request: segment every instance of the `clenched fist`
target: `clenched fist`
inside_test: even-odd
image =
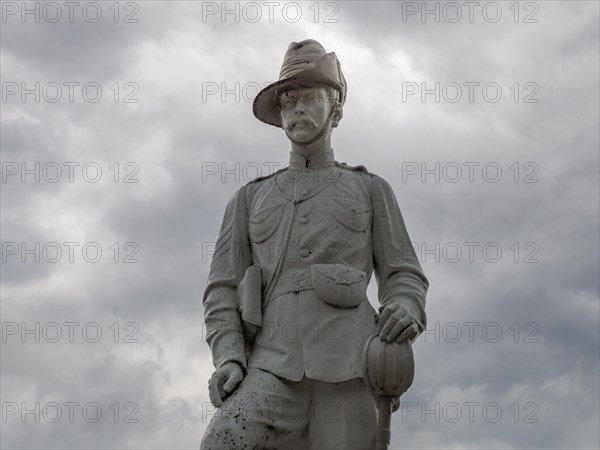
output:
[[[419,333],[423,331],[424,327],[418,319],[410,310],[396,303],[389,303],[383,310],[378,321],[378,332],[380,341],[394,342],[392,341],[401,342],[407,339],[412,340],[417,337]]]
[[[214,372],[209,381],[209,395],[211,403],[216,407],[219,407],[227,396],[235,390],[244,377],[243,371],[239,364],[232,362],[227,362]]]

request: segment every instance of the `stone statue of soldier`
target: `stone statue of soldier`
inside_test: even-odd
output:
[[[354,167],[335,161],[330,136],[341,120],[348,87],[335,53],[327,53],[315,39],[291,43],[285,55],[278,81],[262,90],[253,102],[253,114],[263,122],[283,129],[291,143],[289,166],[272,174],[256,179],[241,187],[228,202],[213,257],[203,301],[208,340],[216,369],[209,382],[210,399],[216,409],[203,438],[200,449],[369,449],[375,446],[377,406],[363,379],[362,352],[368,337],[378,332],[380,340],[390,342],[413,341],[426,327],[425,300],[428,283],[412,247],[397,201],[388,182],[360,166]],[[374,271],[376,276],[381,315],[377,324],[365,290]]]

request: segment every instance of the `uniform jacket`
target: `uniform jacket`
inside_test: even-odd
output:
[[[366,339],[376,331],[373,308],[364,292],[364,300],[355,308],[338,308],[322,301],[312,289],[287,293],[272,299],[263,298],[263,325],[252,347],[246,347],[244,330],[238,309],[237,287],[248,266],[257,265],[262,269],[263,289],[277,280],[307,271],[314,264],[344,264],[365,273],[368,281],[374,271],[378,286],[378,299],[381,306],[397,301],[411,311],[422,324],[426,325],[425,300],[428,283],[415,254],[393,191],[385,180],[361,167],[351,167],[335,162],[332,150],[306,159],[291,152],[289,166],[269,176],[257,179],[240,188],[229,201],[215,248],[204,298],[204,307],[208,341],[216,368],[229,361],[235,361],[244,368],[257,367],[295,382],[305,377],[332,382],[339,382],[362,376],[362,352]]]

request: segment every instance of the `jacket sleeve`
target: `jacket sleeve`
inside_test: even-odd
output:
[[[245,371],[247,367],[244,333],[239,312],[239,302],[237,294],[237,287],[244,275],[245,271],[252,263],[252,255],[248,237],[248,213],[246,199],[246,186],[242,186],[231,198],[226,208],[219,236],[215,245],[208,280],[203,299],[204,315],[206,326],[206,338],[212,352],[213,364],[217,369],[227,362],[235,360]]]
[[[401,212],[391,186],[381,177],[374,175],[372,188],[371,199],[373,209],[372,232],[373,256],[374,269],[378,285],[378,298],[381,305],[385,306],[396,301],[408,310],[426,327],[425,299],[429,283],[423,272],[410,240]]]

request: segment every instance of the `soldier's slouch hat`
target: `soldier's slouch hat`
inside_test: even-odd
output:
[[[260,121],[282,128],[278,99],[279,94],[292,85],[304,85],[313,86],[318,84],[332,86],[340,92],[339,101],[343,105],[346,99],[347,86],[346,81],[341,70],[341,66],[334,52],[327,53],[320,43],[315,40],[309,39],[299,42],[292,42],[286,52],[278,81],[271,84],[260,91],[253,102],[253,113]]]

